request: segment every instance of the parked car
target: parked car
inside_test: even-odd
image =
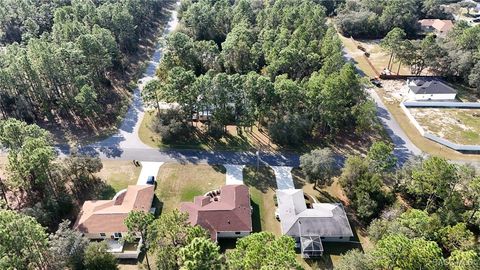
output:
[[[147,181],[146,183],[152,185],[156,184],[155,183],[155,177],[153,176],[148,176]]]
[[[379,88],[383,87],[382,86],[381,81],[377,78],[371,78],[370,81],[372,84]]]

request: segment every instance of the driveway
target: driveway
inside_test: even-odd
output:
[[[294,184],[291,172],[292,168],[293,167],[281,166],[271,166],[274,171],[277,184],[277,189],[295,189]]]
[[[226,169],[226,184],[229,185],[239,185],[244,183],[243,180],[243,170],[245,166],[246,165],[239,165],[225,164],[227,165],[223,165]]]
[[[150,176],[154,176],[156,180],[160,167],[165,163],[161,162],[148,162],[142,161],[141,163],[140,161],[142,168],[139,177],[137,181],[137,185],[146,185],[147,178]]]

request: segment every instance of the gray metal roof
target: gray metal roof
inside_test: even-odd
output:
[[[416,94],[455,94],[458,92],[457,91],[449,86],[442,82],[437,80],[425,81],[423,82],[419,80],[415,80],[415,84],[417,84],[417,86],[411,85],[409,85],[410,90]]]
[[[279,217],[281,222],[282,233],[288,235],[295,237],[315,236],[326,237],[352,237],[353,233],[344,209],[341,203],[316,203],[312,204],[313,208],[306,208],[305,204],[305,200],[303,196],[303,190],[299,189],[291,189],[287,190],[277,190],[278,208]]]

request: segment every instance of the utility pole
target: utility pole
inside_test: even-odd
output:
[[[257,163],[257,167],[256,165],[257,169],[256,167],[257,172],[257,176],[258,174],[259,169],[260,157],[260,151],[258,150],[256,151]]]

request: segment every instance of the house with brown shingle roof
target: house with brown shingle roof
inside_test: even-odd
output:
[[[202,196],[198,196],[194,198],[194,202],[183,202],[180,206],[180,211],[188,213],[189,217],[189,221],[193,226],[198,225],[209,231],[213,242],[220,238],[236,238],[249,235],[252,231],[252,208],[251,208],[249,191],[248,187],[244,185],[225,185],[219,190],[210,192]]]
[[[434,32],[436,35],[444,37],[448,32],[452,30],[454,26],[452,21],[450,20],[430,19],[424,19],[419,21],[422,31],[426,33]]]
[[[115,196],[112,200],[97,200],[85,201],[75,223],[73,228],[79,231],[87,238],[93,240],[106,240],[110,251],[119,257],[126,258],[119,253],[124,253],[124,244],[121,238],[129,231],[123,222],[131,211],[141,211],[148,212],[151,208],[154,196],[154,185],[130,185],[127,189],[119,192]]]

